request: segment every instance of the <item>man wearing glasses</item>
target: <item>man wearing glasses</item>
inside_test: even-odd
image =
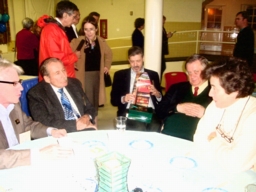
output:
[[[48,20],[46,25],[43,27],[40,38],[39,59],[39,65],[41,65],[44,60],[50,57],[55,57],[62,60],[67,72],[68,77],[75,77],[75,67],[74,65],[77,61],[80,56],[80,51],[73,52],[70,46],[67,35],[66,35],[64,27],[70,27],[76,18],[78,13],[78,9],[76,5],[70,1],[60,1],[56,7],[56,18],[53,20]],[[39,73],[39,81],[44,80]]]
[[[4,150],[8,148],[19,144],[22,138],[26,137],[35,139],[48,136],[61,137],[66,135],[66,129],[57,129],[45,126],[38,122],[34,122],[31,118],[26,116],[24,112],[23,113],[19,104],[18,104],[23,88],[21,84],[21,80],[19,80],[19,76],[23,71],[20,67],[15,65],[11,63],[6,60],[0,58],[0,124],[0,169],[13,167],[17,166],[28,165],[31,163],[31,150]],[[57,146],[50,146],[46,148],[39,151],[43,154],[51,152]]]
[[[199,149],[200,153],[204,158],[206,157],[215,164],[219,165],[222,169],[232,173],[236,173],[250,169],[256,164],[256,98],[251,96],[255,87],[250,69],[245,61],[235,58],[231,58],[226,61],[218,62],[209,66],[206,70],[206,74],[210,79],[211,89],[209,94],[213,99],[212,103],[207,107],[204,115],[199,122],[194,137],[194,141]]]

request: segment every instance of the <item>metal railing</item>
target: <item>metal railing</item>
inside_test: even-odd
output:
[[[219,52],[219,54],[226,54],[223,52],[232,52],[232,46],[234,46],[238,32],[237,30],[229,31],[205,30],[190,30],[186,31],[178,31],[174,34],[172,38],[170,38],[168,43],[169,45],[169,50],[175,50],[177,54],[172,54],[172,51],[169,52],[171,53],[165,57],[169,58],[174,57],[184,56],[189,56],[190,53],[199,53],[203,51],[214,52]],[[127,50],[131,47],[132,43],[131,42],[131,36],[126,36],[126,37],[107,39],[107,41],[111,48],[114,54],[114,61],[118,60],[127,60],[126,54],[127,54]],[[115,53],[119,54],[124,55],[124,58],[122,59],[120,57],[115,59]],[[225,46],[228,48],[225,51]],[[121,53],[124,51],[125,53]]]

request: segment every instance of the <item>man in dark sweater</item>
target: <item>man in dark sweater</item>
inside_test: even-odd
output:
[[[237,27],[238,27],[240,31],[237,37],[237,41],[234,50],[233,55],[236,57],[246,60],[251,69],[252,68],[253,68],[254,48],[254,33],[250,26],[248,24],[249,15],[248,14],[246,11],[241,11],[236,14],[235,23]]]
[[[185,66],[189,78],[189,82],[185,82],[179,83],[172,85],[166,93],[161,102],[157,105],[156,110],[157,115],[162,119],[164,124],[163,128],[162,133],[173,136],[193,141],[193,136],[195,132],[199,119],[203,116],[205,109],[212,99],[208,95],[210,87],[206,78],[205,80],[203,71],[208,63],[207,59],[200,55],[193,55],[187,59]]]

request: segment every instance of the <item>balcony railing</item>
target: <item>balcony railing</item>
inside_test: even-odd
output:
[[[203,30],[191,30],[189,31],[178,31],[174,34],[172,38],[169,39],[169,55],[166,55],[166,58],[187,57],[195,53],[201,53],[217,55],[232,55],[234,46],[238,32],[239,31],[225,31]],[[110,39],[106,39],[113,52],[113,62],[123,61],[127,61],[127,50],[132,46],[131,39],[131,35],[126,37]]]

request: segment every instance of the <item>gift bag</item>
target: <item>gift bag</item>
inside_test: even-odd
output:
[[[148,88],[151,84],[148,74],[145,72],[138,75],[137,76],[135,80],[134,87],[134,89],[133,89],[136,96],[135,100],[135,104],[131,104],[129,109],[128,116],[129,119],[140,121],[140,122],[151,123],[153,113],[153,109],[148,107],[150,96],[150,92]]]

